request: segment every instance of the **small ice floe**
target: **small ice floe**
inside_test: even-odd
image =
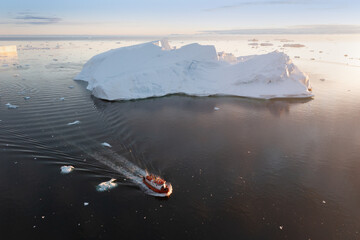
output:
[[[81,121],[77,120],[76,121],[68,123],[67,125],[69,126],[72,125],[80,124],[80,122]]]
[[[109,143],[105,142],[104,142],[100,144],[102,145],[102,146],[111,148],[112,147]]]
[[[25,96],[24,99],[25,100],[29,100],[31,98],[29,96]]]
[[[74,87],[75,86],[70,86],[67,88],[73,89]]]
[[[104,182],[101,183],[96,187],[97,191],[101,192],[109,190],[116,187],[117,185],[117,183],[113,182],[117,180],[116,179],[112,178],[111,180]]]
[[[4,104],[9,108],[7,109],[15,109],[19,107],[17,105],[13,105],[9,103],[6,103],[8,104]]]
[[[326,201],[324,200],[321,202],[324,204],[326,204]]]
[[[279,229],[282,230],[283,228],[283,226],[279,226]]]
[[[221,108],[218,107],[214,107],[214,110],[217,111]]]
[[[68,166],[62,166],[61,169],[61,173],[63,174],[67,174],[71,172],[72,170],[73,172],[74,167],[70,165]]]
[[[273,44],[271,43],[261,43],[260,46],[273,46]]]
[[[63,101],[66,99],[63,97],[62,97],[58,100]]]
[[[283,47],[287,47],[298,48],[305,47],[305,45],[301,44],[284,44]]]
[[[89,204],[89,202],[84,202],[84,206],[88,206]]]

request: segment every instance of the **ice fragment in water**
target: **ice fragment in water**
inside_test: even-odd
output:
[[[70,165],[68,166],[62,166],[61,169],[61,173],[63,174],[67,174],[71,172],[72,170],[73,172],[74,167]]]
[[[64,101],[65,99],[66,98],[62,97],[61,96],[60,101]]]
[[[117,186],[117,183],[115,183],[116,179],[112,178],[111,180],[104,182],[100,183],[96,188],[98,192],[99,191],[101,192],[109,190]]]
[[[76,121],[68,123],[67,125],[69,126],[72,125],[80,124],[80,121],[76,120]]]
[[[220,109],[221,108],[215,107],[214,108],[215,112],[216,111]]]
[[[17,105],[13,105],[9,103],[6,103],[8,104],[4,104],[9,108],[7,109],[15,109],[19,107]]]
[[[29,100],[31,98],[29,96],[25,96],[24,98],[25,100]]]
[[[100,145],[111,148],[112,147],[109,143],[105,142],[104,142]]]
[[[84,202],[84,206],[88,206],[90,204],[88,202]]]

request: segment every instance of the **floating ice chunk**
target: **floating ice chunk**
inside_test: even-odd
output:
[[[80,122],[81,121],[77,120],[76,121],[68,123],[67,125],[69,126],[72,125],[80,124]]]
[[[113,182],[117,180],[113,178],[113,179],[110,180],[105,182],[100,183],[96,188],[98,192],[99,191],[101,192],[109,190],[117,186],[117,183]]]
[[[324,204],[326,204],[326,201],[324,200],[321,202]]]
[[[63,97],[62,97],[58,100],[63,101],[66,99]]]
[[[112,147],[109,143],[105,142],[101,143],[101,145],[107,147],[111,148]]]
[[[70,165],[68,166],[62,166],[61,169],[61,173],[63,174],[67,174],[71,172],[72,170],[73,172],[74,167]]]
[[[271,43],[261,43],[260,46],[273,46],[273,44]]]
[[[75,86],[70,86],[67,88],[73,89],[74,87]]]
[[[221,108],[215,107],[214,106],[214,110],[217,111]]]
[[[298,48],[305,47],[305,45],[299,44],[284,44],[283,47],[289,47]]]
[[[29,96],[25,96],[24,98],[25,100],[29,100],[31,98]]]
[[[178,49],[168,49],[167,43],[157,41],[114,49],[91,58],[83,67],[82,71],[74,79],[88,82],[87,88],[96,97],[108,100],[125,100],[164,96],[170,94],[182,93],[195,96],[226,95],[261,98],[265,99],[276,98],[302,98],[313,97],[308,76],[295,66],[287,55],[281,52],[275,51],[267,54],[241,57],[234,59],[233,55],[220,53],[219,56],[214,46],[197,44],[197,43],[186,45]]]
[[[17,105],[13,105],[9,103],[6,103],[8,104],[4,104],[9,108],[7,109],[15,109],[19,107]]]
[[[88,206],[89,204],[89,202],[84,202],[84,206]]]
[[[279,226],[279,229],[282,230],[283,228],[283,226]]]

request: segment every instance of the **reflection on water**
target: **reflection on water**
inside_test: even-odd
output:
[[[28,68],[2,67],[0,74],[0,220],[3,239],[18,239],[28,237],[36,239],[112,239],[116,238],[137,239],[221,239],[225,236],[230,239],[357,239],[360,227],[360,163],[360,130],[358,126],[360,87],[357,80],[360,75],[359,67],[304,60],[303,55],[311,58],[308,47],[325,53],[333,43],[304,40],[300,42],[307,47],[287,49],[291,54],[302,54],[297,64],[309,73],[316,96],[312,99],[259,100],[235,97],[194,97],[178,95],[134,101],[109,102],[94,98],[87,90],[85,82],[75,82],[71,79],[79,72],[83,63],[95,53],[120,45],[113,41],[12,42],[6,45],[21,45],[17,61]],[[136,182],[144,170],[160,175],[173,184],[174,193],[166,200],[147,195]],[[230,51],[238,49],[254,54],[263,51],[247,45],[249,36],[234,43]],[[96,192],[96,185],[116,177],[118,186],[107,192]],[[72,165],[76,168],[71,174],[61,175],[58,170],[64,165]],[[229,48],[229,41],[219,41],[219,47]],[[10,110],[4,105],[9,102],[20,107]],[[267,46],[269,52],[279,44],[273,39],[274,46]],[[73,121],[81,121],[78,125],[66,126]],[[109,143],[112,148],[101,146],[104,142]],[[120,41],[124,46],[133,42]],[[258,41],[266,42],[265,38]]]
[[[1,46],[0,44],[0,71],[2,68],[6,68],[15,64],[15,66],[18,62],[18,59],[17,48],[15,45],[7,46]]]

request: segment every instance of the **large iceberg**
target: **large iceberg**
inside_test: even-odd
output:
[[[197,43],[186,45],[178,49],[172,48],[166,40],[162,40],[126,47],[111,50],[92,57],[84,66],[81,72],[74,79],[89,82],[87,87],[95,97],[108,100],[125,100],[164,96],[164,95],[180,93],[198,96],[221,95],[228,95],[268,99],[273,98],[301,98],[313,96],[308,77],[294,65],[286,54],[276,51],[267,54],[239,57],[223,52],[217,53],[214,46],[197,44]]]

